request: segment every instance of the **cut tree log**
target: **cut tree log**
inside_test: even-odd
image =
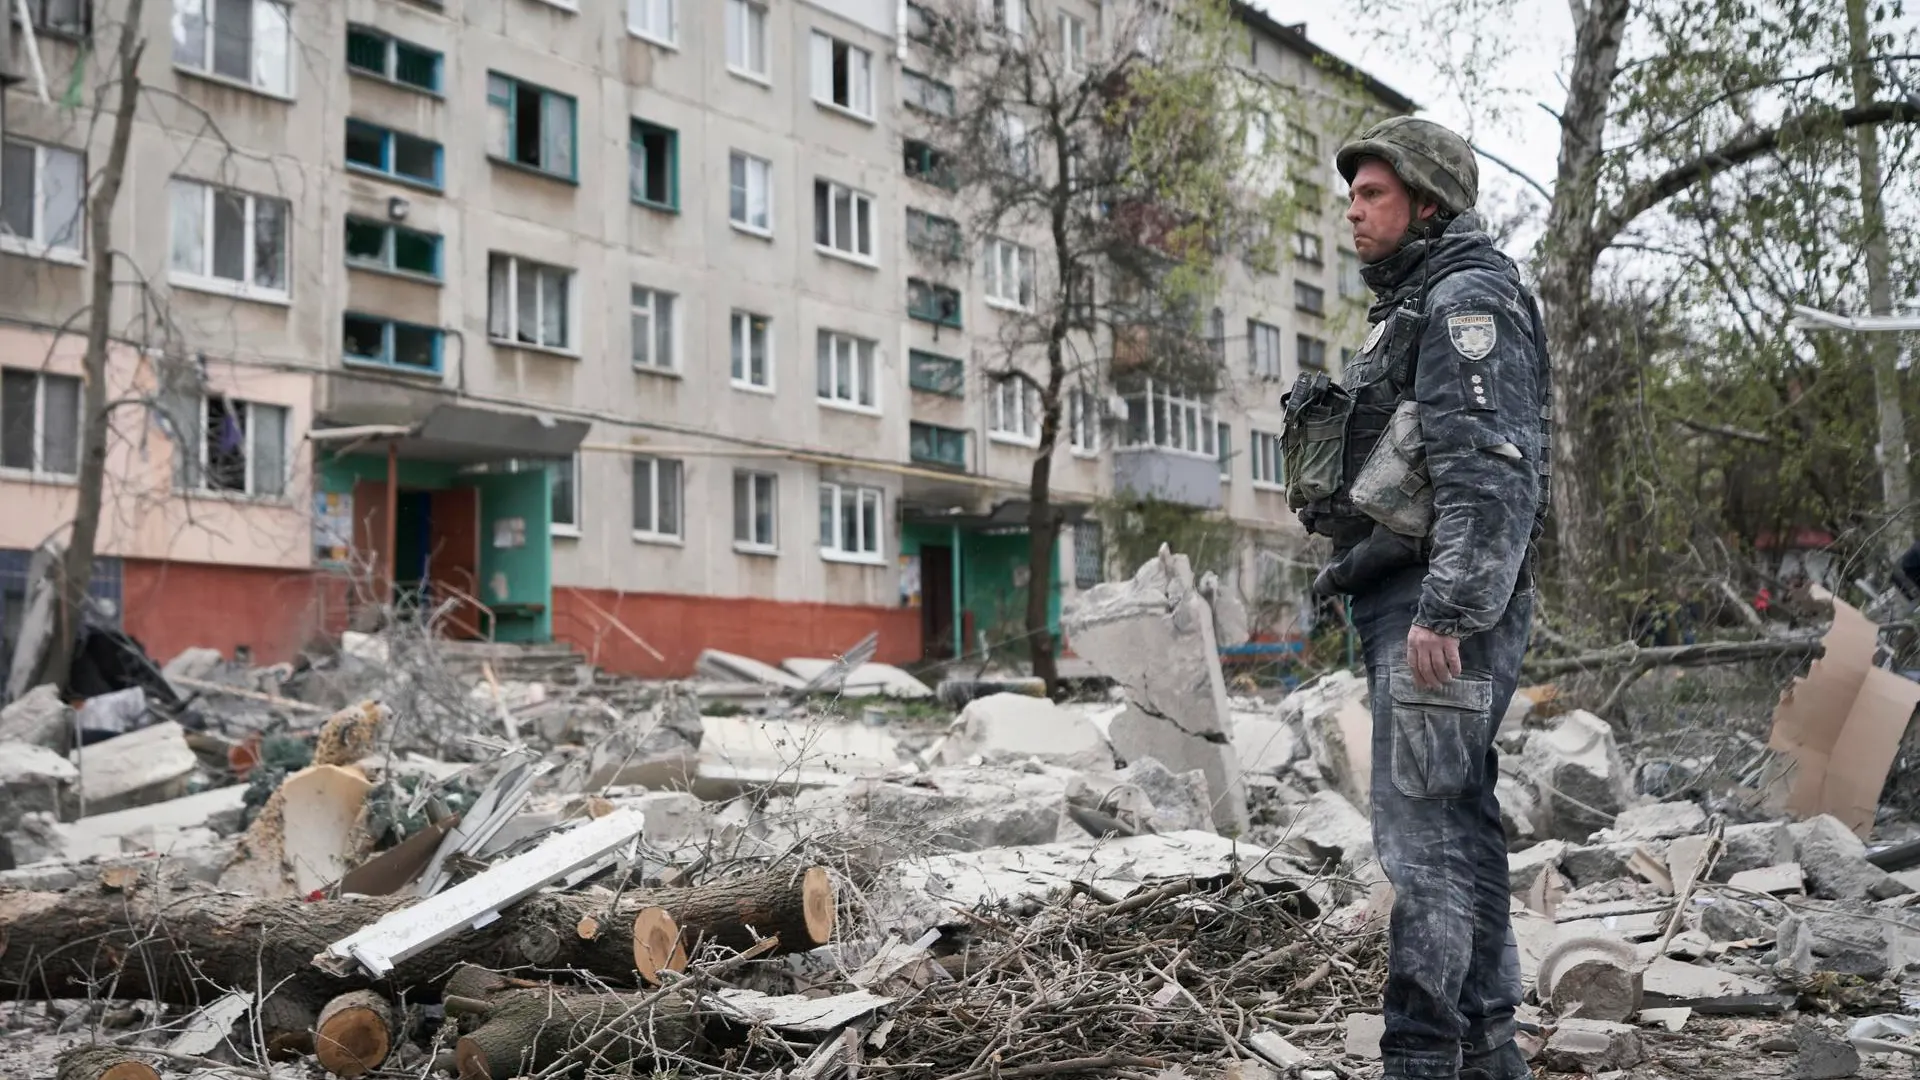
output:
[[[65,1052],[58,1059],[56,1080],[161,1080],[158,1071],[142,1058],[116,1047],[96,1045],[84,1045]]]
[[[664,908],[650,907],[637,912],[632,925],[633,959],[635,970],[650,985],[661,985],[661,970],[685,971],[689,959],[678,924]]]
[[[347,1078],[359,1077],[383,1064],[397,1039],[397,1012],[383,996],[371,989],[347,992],[335,998],[321,1010],[315,1029],[315,1054],[321,1065],[334,1075]]]
[[[708,940],[743,948],[760,935],[778,935],[777,953],[806,951],[831,941],[835,906],[833,886],[824,868],[798,873],[772,873],[687,888],[629,892],[614,900],[606,891],[535,894],[508,908],[489,926],[456,934],[402,962],[382,981],[356,968],[338,977],[311,964],[331,944],[411,902],[384,896],[313,901],[245,897],[203,890],[121,892],[87,885],[65,893],[0,890],[0,984],[6,995],[29,1000],[92,997],[104,992],[198,1008],[235,987],[277,988],[266,1004],[314,1014],[340,993],[376,987],[437,987],[448,971],[465,962],[506,969],[525,967],[581,969],[612,982],[634,983],[636,970],[635,925],[642,910],[662,907],[678,926],[686,945]],[[593,937],[581,937],[579,927],[590,916],[597,926]]]
[[[1608,669],[1629,666],[1639,671],[1665,666],[1694,666],[1801,657],[1817,658],[1824,653],[1824,637],[1795,636],[1784,638],[1750,641],[1719,641],[1676,646],[1644,647],[1629,643],[1566,657],[1536,659],[1523,664],[1523,672],[1530,678],[1545,679],[1576,672]]]
[[[660,1052],[683,1053],[694,1047],[702,1028],[691,1006],[677,995],[564,993],[551,989],[521,989],[488,1002],[484,1021],[456,1042],[455,1059],[460,1080],[500,1080],[538,1073],[571,1053],[576,1061],[593,1061],[601,1068],[658,1059]]]

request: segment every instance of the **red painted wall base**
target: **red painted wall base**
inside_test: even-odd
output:
[[[773,664],[792,657],[829,657],[845,651],[870,632],[879,630],[878,662],[900,664],[921,658],[921,610],[656,593],[622,594],[613,591],[556,587],[554,591],[554,635],[577,646],[592,662],[609,671],[645,677],[669,678],[691,676],[698,654],[707,647],[740,654]],[[583,599],[608,613],[666,657],[657,662]]]

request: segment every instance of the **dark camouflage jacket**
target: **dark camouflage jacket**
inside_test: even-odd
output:
[[[1425,580],[1415,623],[1449,636],[1464,637],[1494,626],[1515,593],[1531,541],[1542,489],[1538,470],[1545,453],[1542,418],[1551,382],[1535,304],[1511,260],[1495,248],[1476,215],[1467,213],[1454,220],[1440,237],[1414,241],[1386,260],[1364,267],[1363,276],[1378,298],[1369,313],[1370,324],[1391,323],[1395,311],[1425,295],[1425,327],[1417,333],[1374,333],[1341,380],[1351,389],[1378,381],[1402,359],[1413,362],[1412,395],[1418,400],[1436,509]]]

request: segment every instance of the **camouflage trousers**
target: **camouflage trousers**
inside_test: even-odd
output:
[[[1514,1040],[1514,1013],[1522,992],[1516,945],[1510,924],[1507,850],[1495,788],[1498,772],[1494,735],[1514,691],[1530,628],[1534,594],[1527,588],[1514,597],[1496,627],[1461,641],[1462,676],[1435,690],[1416,688],[1405,659],[1406,640],[1421,593],[1424,565],[1396,572],[1353,597],[1353,619],[1365,649],[1373,721],[1371,799],[1376,851],[1394,891],[1382,1047],[1385,1080],[1523,1080],[1530,1075]]]

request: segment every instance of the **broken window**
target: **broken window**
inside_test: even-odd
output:
[[[246,295],[255,293],[283,300],[288,292],[288,204],[284,201],[216,187],[178,177],[170,183],[172,210],[171,279],[198,288],[214,287]]]
[[[576,103],[573,97],[528,84],[496,72],[488,73],[488,151],[491,156],[570,179],[575,176]]]
[[[197,478],[189,486],[198,489],[277,498],[285,492],[288,453],[286,444],[288,409],[278,406],[211,395],[204,400],[198,440]]]
[[[678,150],[677,131],[634,118],[631,124],[629,155],[630,177],[630,197],[636,202],[666,210],[678,210],[677,154]]]

